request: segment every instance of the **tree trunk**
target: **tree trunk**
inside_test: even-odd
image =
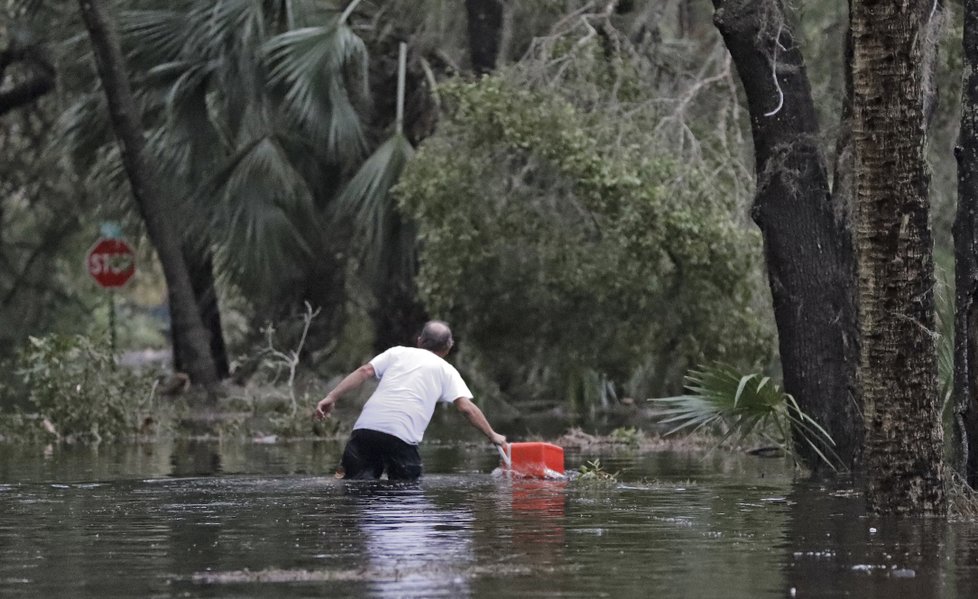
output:
[[[855,392],[855,372],[858,343],[854,296],[855,264],[851,236],[841,212],[833,209],[823,153],[818,146],[818,124],[803,58],[788,27],[780,0],[714,0],[714,20],[734,61],[747,97],[755,149],[757,190],[751,215],[761,230],[778,332],[785,390],[795,397],[803,411],[825,427],[836,443],[835,451],[845,466],[854,467],[859,460],[862,437],[861,419]],[[816,471],[824,466],[809,446],[797,444],[800,455]]]
[[[126,76],[116,28],[111,16],[98,0],[79,0],[80,10],[91,39],[99,74],[108,102],[113,127],[119,143],[123,163],[131,185],[137,208],[146,225],[149,236],[158,254],[166,279],[170,301],[171,324],[175,339],[180,334],[186,341],[186,364],[192,381],[205,387],[211,396],[218,381],[217,372],[208,347],[208,338],[197,310],[190,278],[183,258],[179,231],[171,219],[153,181],[153,172],[146,158],[145,144],[137,108]]]
[[[500,49],[503,27],[504,8],[502,0],[466,0],[467,24],[470,57],[473,69],[479,75],[489,73],[495,70]]]
[[[229,376],[229,360],[221,323],[221,318],[215,285],[213,266],[213,256],[209,249],[197,250],[185,246],[184,254],[198,310],[202,323],[209,333],[211,358],[214,362],[218,377],[223,380]],[[174,370],[187,373],[187,340],[174,332],[173,346]]]
[[[958,205],[953,228],[955,263],[954,389],[953,465],[974,489],[978,484],[978,402],[975,397],[978,386],[978,213],[978,103],[978,0],[966,0],[964,10],[963,54],[965,62],[965,74],[962,91],[960,132],[955,154],[958,164]]]
[[[942,460],[943,442],[937,387],[937,368],[934,329],[934,272],[925,157],[925,131],[921,60],[925,37],[921,32],[933,2],[929,0],[903,0],[899,2],[853,0],[851,19],[853,39],[853,143],[860,324],[860,379],[866,430],[865,455],[868,507],[876,513],[945,514],[946,506]]]

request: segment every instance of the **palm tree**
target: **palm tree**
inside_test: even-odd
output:
[[[932,3],[917,2],[904,6],[853,0],[851,18],[854,45],[852,62],[854,177],[858,270],[861,390],[866,431],[865,460],[868,486],[867,499],[870,509],[878,513],[946,513],[947,504],[944,487],[942,433],[937,383],[938,363],[933,333],[935,322],[933,245],[929,221],[928,176],[924,150],[926,137],[923,101],[922,45],[927,43],[924,33]]]
[[[149,164],[145,141],[141,127],[141,116],[133,98],[123,59],[114,21],[98,0],[78,0],[82,16],[89,32],[113,127],[118,138],[120,154],[131,186],[137,209],[145,223],[151,240],[159,255],[167,283],[174,332],[180,331],[186,338],[185,347],[189,354],[187,361],[191,380],[207,388],[209,398],[217,380],[215,366],[205,342],[206,334],[195,306],[193,292],[186,266],[180,251],[178,231],[159,192],[154,170]]]
[[[287,281],[296,292],[295,300],[310,299],[318,305],[330,303],[305,284],[315,271],[308,267],[342,251],[344,239],[325,233],[324,211],[339,187],[343,174],[362,159],[367,143],[356,104],[366,104],[366,49],[346,23],[356,3],[340,14],[321,12],[316,3],[287,0],[259,3],[246,0],[223,0],[219,2],[191,1],[167,11],[141,11],[128,14],[124,22],[132,59],[148,73],[143,88],[160,109],[158,157],[189,186],[182,195],[192,200],[184,208],[216,236],[214,243],[219,264],[250,297],[258,297]],[[282,297],[267,298],[272,305]]]
[[[310,301],[332,313],[335,326],[344,300],[344,256],[350,235],[330,213],[345,180],[363,160],[369,142],[360,114],[368,105],[366,47],[347,24],[359,0],[352,1],[343,11],[323,9],[321,3],[304,0],[218,0],[182,0],[162,8],[124,12],[121,19],[127,57],[137,78],[144,111],[154,117],[148,124],[150,149],[167,176],[169,199],[186,224],[184,248],[189,263],[200,265],[200,289],[213,288],[209,265],[212,252],[216,267],[254,301],[263,318],[275,317],[269,311]],[[93,102],[82,101],[66,122],[72,145],[98,145],[106,140],[89,138]],[[108,163],[94,168],[112,172]]]

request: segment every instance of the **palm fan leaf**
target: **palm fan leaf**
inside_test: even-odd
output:
[[[350,91],[347,85],[347,73],[352,71],[361,84],[357,98],[364,101],[367,97],[367,55],[365,43],[347,26],[336,19],[331,24],[319,27],[309,27],[286,32],[270,39],[263,48],[269,67],[270,84],[284,88],[285,107],[296,123],[307,129],[317,138],[326,140],[327,151],[333,156],[362,155],[366,146],[363,126],[350,98]]]
[[[740,440],[751,434],[763,434],[794,459],[798,460],[792,442],[792,437],[811,448],[826,464],[835,469],[841,462],[833,450],[834,443],[825,429],[803,412],[793,397],[785,393],[767,377],[757,374],[742,375],[731,365],[718,364],[688,372],[686,378],[687,395],[652,399],[663,408],[657,411],[662,423],[673,425],[666,435],[681,432],[689,433],[711,426],[721,426],[725,428],[723,439],[734,437]],[[772,429],[776,433],[773,438],[767,433]]]
[[[338,214],[350,218],[358,234],[368,272],[377,273],[381,265],[389,261],[389,253],[395,253],[408,261],[401,266],[405,268],[413,268],[413,251],[404,251],[405,240],[393,240],[394,232],[410,237],[411,229],[397,226],[400,216],[390,192],[399,179],[407,163],[414,154],[414,149],[403,133],[396,133],[377,148],[365,162],[339,195],[336,202]],[[413,248],[413,236],[409,242]]]
[[[144,70],[176,60],[183,55],[188,45],[193,39],[193,23],[185,12],[176,10],[137,10],[122,12],[119,17],[120,31],[127,53],[127,58],[130,68]]]
[[[305,180],[293,169],[278,141],[272,137],[261,137],[242,148],[204,189],[200,195],[219,199],[214,208],[214,231],[223,231],[221,259],[224,267],[237,275],[238,280],[256,290],[287,280],[301,261],[313,258],[311,247],[296,224],[315,219],[310,196]],[[206,197],[199,197],[198,202],[205,203]]]

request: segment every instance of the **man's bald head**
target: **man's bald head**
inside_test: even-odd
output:
[[[451,330],[449,326],[446,322],[438,320],[433,320],[426,323],[418,339],[418,347],[428,350],[440,355],[447,354],[454,344]]]

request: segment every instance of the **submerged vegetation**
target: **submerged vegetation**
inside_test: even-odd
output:
[[[152,377],[124,368],[117,367],[106,343],[83,336],[48,335],[44,337],[32,337],[18,357],[15,366],[19,387],[24,389],[29,411],[5,415],[7,434],[17,432],[40,440],[93,441],[110,440],[132,436],[138,431],[144,419],[155,411],[151,403],[154,388]]]
[[[579,483],[617,483],[619,480],[620,473],[607,471],[601,463],[599,457],[592,460],[588,461],[579,468],[579,474],[574,480]]]

